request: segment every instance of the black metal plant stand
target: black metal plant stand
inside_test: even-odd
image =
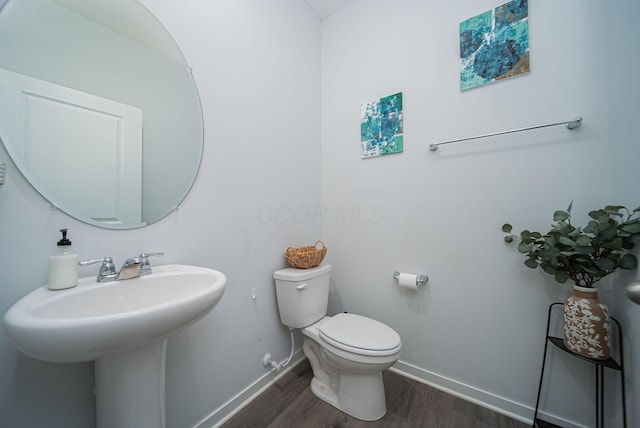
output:
[[[607,368],[619,371],[620,375],[621,391],[624,428],[627,428],[627,422],[625,406],[626,402],[624,380],[623,348],[622,337],[622,329],[620,324],[615,318],[610,317],[615,323],[617,327],[619,364],[611,357],[606,360],[596,360],[574,353],[565,346],[563,338],[549,336],[551,314],[553,308],[557,306],[564,307],[562,302],[552,303],[549,307],[543,360],[537,396],[533,423],[532,427],[545,428],[560,428],[556,425],[537,418],[547,354],[548,344],[552,343],[558,348],[573,356],[595,365],[595,378],[596,382],[595,386],[596,406],[595,412],[596,422],[596,428],[603,428],[604,418],[603,410],[604,400],[604,368]]]

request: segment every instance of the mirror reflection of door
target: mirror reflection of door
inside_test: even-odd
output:
[[[70,161],[75,169],[87,166],[82,175],[91,175],[97,169],[89,166],[103,158],[116,163],[120,169],[93,176],[103,178],[92,184],[93,192],[89,192],[87,182],[77,189],[78,180],[43,189],[41,185],[61,181],[59,169],[52,167],[52,175],[42,179],[43,184],[32,180],[30,171],[23,171],[23,160],[16,161],[17,166],[33,187],[53,205],[76,219],[95,226],[111,229],[132,229],[157,222],[178,207],[191,189],[199,169],[203,151],[203,118],[196,86],[189,67],[172,37],[158,20],[137,0],[0,0],[0,43],[0,68],[105,99],[140,108],[143,112],[141,196],[129,206],[125,196],[119,197],[117,213],[107,211],[115,204],[89,199],[99,194],[110,195],[114,188],[95,188],[104,181],[120,183],[119,196],[137,187],[130,184],[124,185],[121,176],[126,169],[118,162],[126,162],[130,158],[113,160],[120,153],[106,152],[100,136],[94,136],[68,154],[62,152],[68,145],[59,148],[56,164]],[[112,132],[115,122],[90,115],[94,110],[111,111],[91,108],[74,112],[72,121],[86,123],[98,121],[90,127]],[[43,130],[41,146],[49,150],[35,155],[43,160],[40,171],[51,165],[51,134],[62,132],[60,139],[69,140],[70,127],[63,127],[64,132]],[[10,156],[23,148],[14,148],[3,130],[12,125],[5,116],[0,115],[0,144],[6,148]],[[31,104],[38,104],[38,116],[50,116],[49,106],[32,98]],[[56,192],[72,187],[72,192]],[[72,105],[84,105],[73,101]]]
[[[56,201],[52,195],[67,194],[77,195],[70,209],[85,213],[93,220],[109,224],[142,224],[141,196],[142,192],[142,110],[138,108],[5,70],[0,69],[0,95],[4,101],[0,107],[0,113],[5,119],[2,134],[11,141],[12,157],[21,164],[29,179],[39,183],[41,191],[49,200]]]

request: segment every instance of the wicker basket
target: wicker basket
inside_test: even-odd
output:
[[[323,241],[317,241],[314,246],[299,247],[297,248],[291,247],[287,248],[285,254],[288,264],[293,267],[306,269],[317,266],[321,263],[327,253],[327,249]]]

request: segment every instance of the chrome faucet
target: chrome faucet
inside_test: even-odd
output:
[[[123,264],[119,272],[116,273],[115,266],[111,257],[106,257],[98,259],[83,261],[79,262],[79,265],[84,266],[90,265],[96,263],[102,263],[97,278],[97,282],[104,282],[125,280],[153,273],[149,261],[149,256],[163,256],[164,252],[152,253],[143,252],[139,256],[128,258]]]
[[[142,259],[139,257],[133,257],[127,259],[123,264],[115,279],[116,281],[129,279],[141,276],[140,275],[140,271],[142,263]]]
[[[143,252],[137,257],[128,258],[124,263],[115,280],[122,280],[129,279],[150,274],[152,273],[152,271],[149,260],[149,256],[163,256],[164,252],[150,253]]]

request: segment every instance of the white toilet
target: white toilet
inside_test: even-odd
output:
[[[386,412],[386,406],[382,372],[394,364],[400,356],[401,344],[400,336],[391,328],[382,323],[363,316],[343,312],[332,317],[326,316],[329,291],[331,265],[322,263],[319,267],[308,269],[288,268],[276,271],[274,275],[280,317],[283,324],[293,328],[301,328],[305,337],[303,347],[304,352],[310,362],[314,376],[310,387],[314,395],[353,417],[367,421],[382,419]]]

